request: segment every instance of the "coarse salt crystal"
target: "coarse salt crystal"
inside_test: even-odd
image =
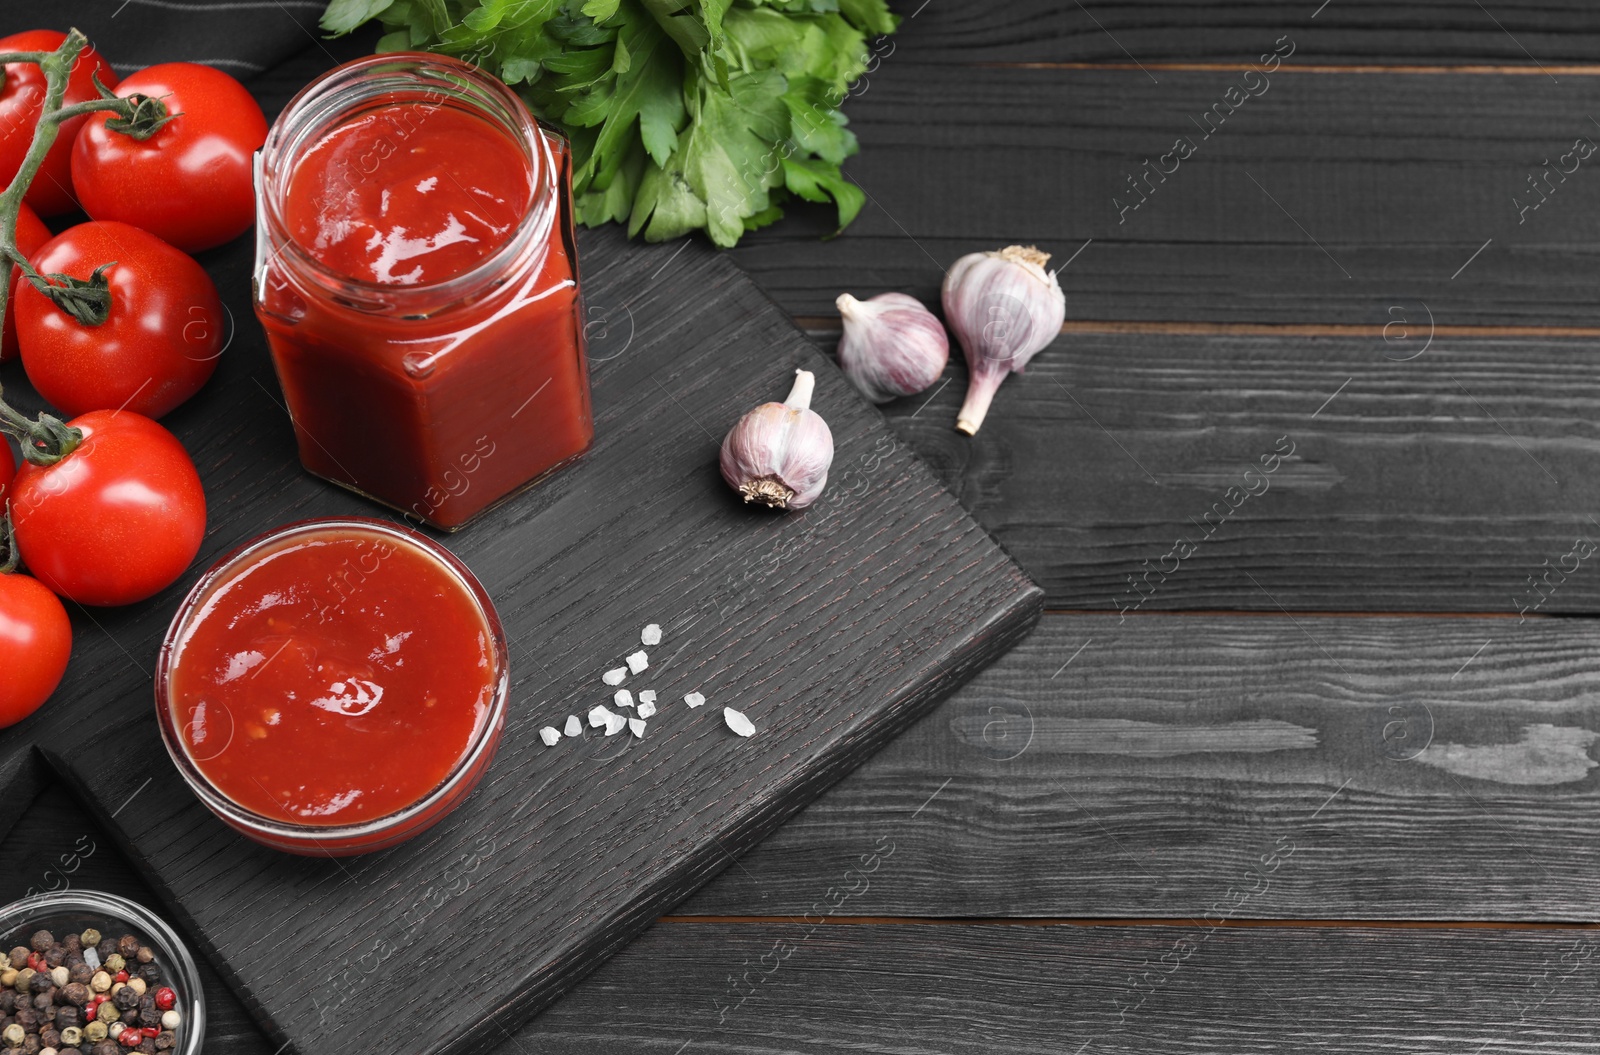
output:
[[[643,738],[646,726],[646,722],[639,718],[630,718],[628,722],[629,729],[635,737]]]
[[[587,717],[590,726],[597,728],[606,725],[609,719],[613,716],[611,711],[603,706],[596,706],[589,711]]]
[[[631,692],[626,689],[619,689],[614,695],[614,703],[621,707],[630,707],[635,706]]]
[[[651,646],[659,644],[662,639],[662,630],[659,624],[652,623],[648,625],[642,630],[641,637],[641,641],[644,645]]]
[[[648,668],[648,659],[647,655],[642,649],[634,653],[627,656],[625,661],[630,672],[634,674],[637,674]]]
[[[699,692],[693,692],[684,696],[684,702],[691,708],[697,708],[703,705],[706,701],[706,697]]]
[[[615,686],[621,684],[627,674],[626,668],[619,667],[608,671],[603,674],[602,679],[605,684],[609,686]]]
[[[657,695],[655,690],[643,690],[639,692],[637,699],[642,703],[654,703]]]
[[[582,724],[576,715],[569,715],[565,725],[565,735],[569,737],[577,737],[581,735],[582,731]]]
[[[609,713],[606,722],[605,735],[609,737],[619,732],[628,724],[628,720],[623,716]]]
[[[647,701],[642,698],[643,694],[641,694],[641,701],[637,708],[638,717],[642,719],[652,717],[656,712],[656,704],[652,701]]]
[[[561,739],[561,733],[552,726],[546,726],[540,730],[539,734],[544,743],[548,747],[552,747]]]
[[[731,730],[741,737],[750,737],[755,731],[755,727],[744,714],[730,707],[725,707],[723,712],[726,723]]]
[[[101,966],[101,962],[98,953],[96,949],[91,947],[84,947],[83,952],[84,960],[91,969],[97,969]]]

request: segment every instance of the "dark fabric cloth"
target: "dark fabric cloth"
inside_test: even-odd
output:
[[[324,42],[317,23],[327,0],[54,0],[46,3],[0,0],[0,30],[7,34],[33,28],[81,29],[121,77],[150,64],[172,61],[194,61],[216,66],[247,82],[306,49],[328,48],[330,56],[347,52],[349,42]]]

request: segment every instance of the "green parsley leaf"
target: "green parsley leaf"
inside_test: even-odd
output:
[[[321,26],[331,35],[343,35],[376,17],[391,5],[392,0],[332,0],[322,17]]]
[[[834,204],[841,229],[858,214],[866,198],[838,167],[859,148],[839,108],[869,63],[867,40],[893,32],[898,22],[883,0],[332,0],[321,19],[324,30],[338,36],[376,17],[386,28],[377,49],[430,48],[480,65],[515,87],[537,115],[565,130],[571,143],[575,216],[586,225],[626,221],[629,234],[660,242],[703,228],[715,244],[732,247],[745,232],[777,221],[790,198]]]
[[[882,0],[839,0],[839,9],[848,21],[871,35],[886,35],[894,33],[900,21],[899,16],[891,14]]]
[[[861,188],[844,178],[837,167],[823,162],[790,158],[783,160],[783,172],[786,188],[805,200],[824,203],[831,197],[837,205],[839,220],[838,233],[854,219],[864,205],[865,195]]]

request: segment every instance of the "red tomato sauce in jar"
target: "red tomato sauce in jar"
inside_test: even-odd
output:
[[[570,157],[565,140],[537,126],[515,95],[478,69],[441,56],[379,55],[345,65],[309,85],[276,122],[261,159],[256,305],[295,426],[301,461],[311,472],[450,530],[588,447],[593,431],[570,205]]]
[[[392,103],[364,112],[328,132],[305,153],[290,175],[284,209],[291,236],[323,264],[341,274],[374,283],[412,285],[449,279],[468,271],[504,243],[525,214],[530,189],[526,158],[504,135],[467,112],[413,103]],[[399,128],[412,133],[396,147],[390,138]],[[366,167],[381,168],[382,180],[363,178]]]
[[[208,575],[185,603],[169,633],[158,683],[166,733],[208,788],[249,814],[286,829],[373,829],[366,838],[314,842],[328,852],[357,852],[393,843],[436,821],[468,792],[487,762],[503,721],[503,647],[474,586],[408,534],[387,525],[347,521],[299,524],[252,544]],[[426,801],[455,779],[466,786],[413,829],[385,831],[382,822]],[[222,818],[254,837],[259,834],[222,811]],[[458,772],[479,753],[474,774]]]

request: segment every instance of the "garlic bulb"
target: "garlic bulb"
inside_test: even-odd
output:
[[[946,319],[961,345],[970,368],[969,391],[957,419],[957,429],[971,436],[978,431],[1000,384],[1008,372],[1021,373],[1029,360],[1059,335],[1065,313],[1064,295],[1054,273],[1043,269],[1050,256],[1033,247],[1009,246],[1002,250],[964,255],[947,272],[942,285],[942,300]]]
[[[949,343],[943,325],[921,302],[906,294],[889,292],[862,301],[845,292],[835,301],[843,319],[843,332],[837,349],[840,367],[870,401],[879,404],[923,391],[937,380],[947,364]]]
[[[744,415],[728,433],[721,447],[720,466],[723,479],[749,503],[760,503],[776,509],[800,510],[813,503],[824,488],[834,452],[831,433],[825,421],[809,408],[814,385],[813,373],[797,369],[795,383],[785,403],[766,402]]]

